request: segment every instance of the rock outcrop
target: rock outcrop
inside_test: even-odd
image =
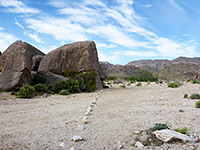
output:
[[[52,51],[45,56],[40,63],[38,71],[44,74],[50,74],[48,73],[59,75],[65,74],[63,73],[67,70],[68,70],[79,73],[86,71],[91,70],[95,71],[96,75],[96,83],[97,89],[101,89],[102,88],[102,84],[100,78],[100,68],[98,59],[96,46],[94,42],[92,41],[85,41],[81,42],[77,42],[70,44],[65,45]],[[101,77],[104,78],[106,77]]]
[[[0,67],[2,67],[3,68],[1,73],[0,76],[0,89],[5,90],[9,89],[12,90],[20,88],[24,83],[31,83],[31,71],[33,67],[36,71],[39,64],[39,60],[36,61],[35,59],[33,60],[34,57],[43,57],[45,54],[40,51],[36,48],[27,43],[20,41],[16,41],[16,42],[10,45],[6,50],[0,57]]]

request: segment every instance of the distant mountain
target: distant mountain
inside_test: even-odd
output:
[[[144,68],[152,72],[158,71],[164,69],[166,67],[170,66],[174,64],[184,63],[195,64],[200,64],[200,57],[189,58],[187,57],[179,57],[175,59],[170,61],[171,60],[164,59],[166,60],[142,60],[132,61],[127,64],[127,66],[133,65],[140,68]]]
[[[108,76],[114,76],[127,77],[132,75],[132,72],[136,70],[137,69],[147,70],[159,76],[160,78],[172,80],[175,79],[191,79],[195,77],[199,72],[200,74],[200,57],[189,58],[187,57],[179,57],[171,61],[166,59],[162,60],[142,60],[132,61],[125,65],[114,65],[110,63],[106,62],[101,62],[100,64],[104,66],[104,70],[106,69]]]
[[[199,64],[187,63],[176,63],[178,64],[174,64],[170,66],[168,66],[161,70],[156,73],[159,77],[160,78],[171,80],[177,79],[181,80],[188,79],[193,79],[200,71],[200,66]]]

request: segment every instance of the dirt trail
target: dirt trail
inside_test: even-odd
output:
[[[133,131],[138,130],[144,130],[152,126],[156,123],[166,123],[173,128],[187,127],[190,131],[195,132],[200,136],[200,109],[195,108],[194,105],[195,101],[183,98],[184,94],[200,93],[199,89],[200,85],[194,85],[189,83],[175,89],[167,88],[166,84],[160,85],[152,83],[148,86],[137,87],[132,85],[126,89],[119,88],[119,85],[114,85],[112,88],[104,90],[99,99],[94,107],[94,112],[89,118],[89,123],[84,125],[85,129],[81,131],[77,129],[78,125],[82,125],[81,120],[85,115],[87,107],[91,104],[99,92],[74,94],[69,96],[53,96],[46,98],[22,99],[2,100],[6,93],[0,93],[0,149],[70,149],[72,146],[78,149],[89,150],[99,150],[104,149],[108,150],[117,148],[121,143],[124,149],[134,149],[136,148],[130,145],[135,144]],[[76,142],[70,141],[74,135],[81,135],[86,141]],[[64,141],[65,148],[58,146]],[[181,108],[185,112],[178,112]]]

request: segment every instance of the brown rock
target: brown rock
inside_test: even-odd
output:
[[[4,67],[3,68],[2,72],[0,75],[0,89],[6,90],[7,89],[17,89],[21,87],[24,83],[31,83],[31,76],[32,60],[33,56],[39,55],[44,56],[44,54],[40,51],[34,47],[27,43],[21,41],[17,41],[9,46],[6,50],[1,56],[0,61],[0,66]]]
[[[52,51],[45,56],[40,63],[38,71],[44,73],[49,73],[49,72],[54,74],[61,75],[67,70],[71,70],[78,73],[83,72],[88,70],[92,70],[95,71],[96,75],[96,84],[98,89],[102,89],[102,84],[100,78],[100,73],[99,75],[100,70],[96,46],[94,42],[92,41],[85,41],[81,42],[77,42],[70,44],[65,45]]]

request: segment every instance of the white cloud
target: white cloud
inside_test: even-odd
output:
[[[156,52],[152,51],[117,51],[119,52],[114,52],[115,55],[123,56],[127,56],[135,58],[136,57],[148,57],[146,58],[150,57],[154,57],[157,56]]]
[[[18,22],[18,21],[15,17],[15,22],[14,23],[19,27],[22,29],[24,29],[24,26]]]
[[[16,41],[17,39],[14,35],[1,31],[4,29],[0,27],[0,51],[2,52],[6,50],[10,44]]]
[[[113,54],[115,55],[107,55],[102,52],[104,51],[98,50],[98,53],[99,61],[104,61],[105,63],[105,61],[113,63],[115,63],[119,62],[119,60],[120,56],[118,55]]]
[[[22,2],[18,0],[1,0],[0,3],[0,5],[6,7],[8,12],[15,13],[28,13],[33,14],[40,13],[40,10],[39,10],[35,8],[28,7],[27,5]]]
[[[66,19],[62,19],[50,17],[45,17],[47,18],[31,19],[25,19],[25,21],[28,25],[28,27],[38,32],[38,33],[42,33],[51,35],[57,40],[62,41],[60,42],[73,41],[80,41],[87,40],[87,38],[84,34],[84,29],[81,25],[72,23],[68,20]]]
[[[145,4],[143,5],[138,5],[146,8],[149,8],[153,6],[152,4]]]
[[[169,1],[174,8],[180,11],[185,12],[185,10],[174,0],[169,0]]]
[[[97,43],[96,41],[97,49],[110,49],[118,47],[116,46],[118,45],[110,44],[108,45],[104,43]]]
[[[39,43],[44,43],[44,41],[43,41],[39,38],[37,34],[28,33],[24,33],[26,34],[32,39]]]

